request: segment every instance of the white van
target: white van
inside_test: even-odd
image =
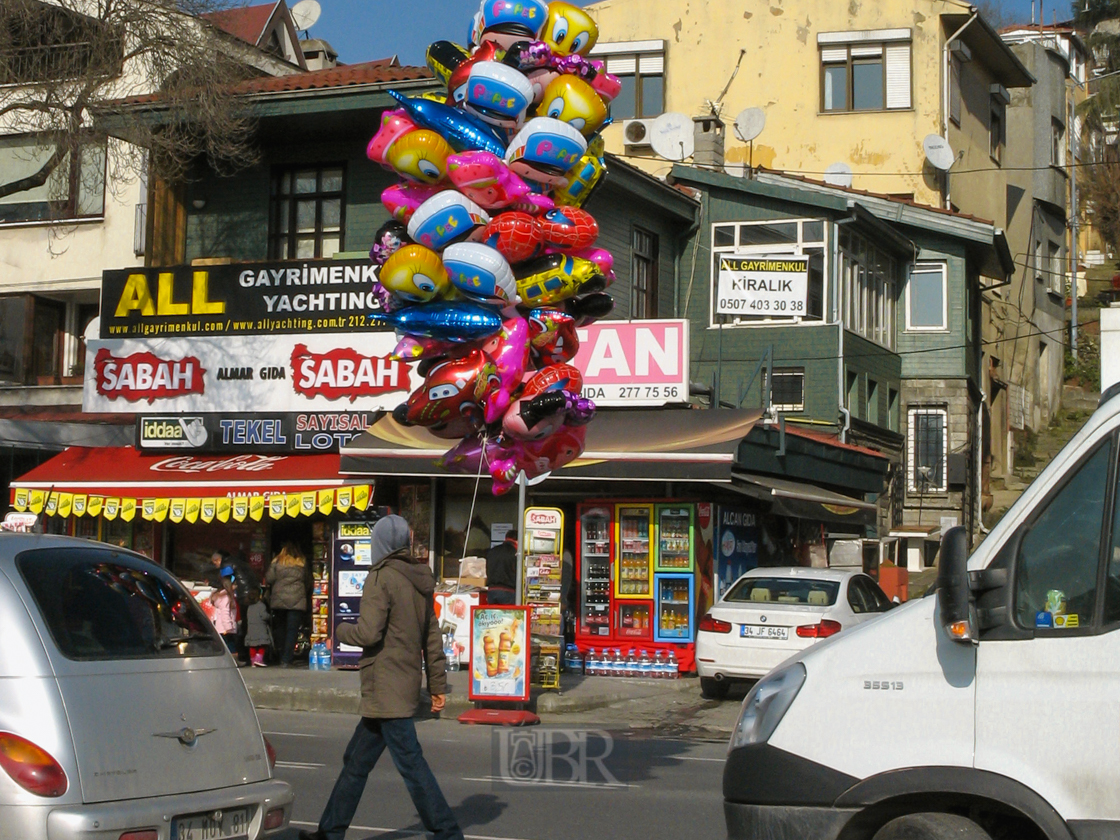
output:
[[[774,840],[1011,840],[1104,840],[1120,836],[1120,386],[1105,392],[1099,408],[969,558],[964,529],[948,531],[943,540],[936,595],[919,599],[826,640],[789,659],[756,684],[745,700],[731,741],[724,776],[725,812],[729,837]]]

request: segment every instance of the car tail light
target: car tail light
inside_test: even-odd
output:
[[[56,797],[63,795],[68,787],[68,781],[64,770],[52,756],[40,747],[24,738],[9,732],[0,732],[0,764],[11,779],[26,790],[39,796]]]
[[[119,840],[159,840],[159,835],[157,830],[151,829],[146,830],[130,831],[120,835]]]
[[[717,633],[730,633],[732,629],[732,624],[715,618],[710,613],[704,615],[699,623],[698,630],[703,631]]]
[[[799,637],[808,638],[824,638],[835,634],[841,631],[842,627],[840,623],[832,620],[824,619],[819,624],[797,626],[796,632]]]
[[[265,748],[270,769],[274,769],[276,764],[277,756],[275,749],[266,736],[264,738]]]
[[[282,826],[284,821],[284,808],[275,808],[267,812],[262,825],[262,830],[273,830]]]

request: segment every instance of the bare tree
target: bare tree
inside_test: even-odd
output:
[[[67,215],[52,206],[64,199],[72,202],[75,184],[85,177],[108,178],[110,183],[134,179],[146,164],[158,176],[173,180],[182,176],[191,161],[204,154],[218,171],[239,169],[256,159],[252,142],[253,122],[237,99],[228,95],[229,86],[245,78],[277,71],[268,56],[211,26],[198,16],[230,5],[229,0],[0,0],[0,145],[0,198],[49,186],[53,218]],[[135,104],[153,98],[142,117]],[[109,131],[129,142],[109,142]]]
[[[974,0],[974,4],[980,12],[982,18],[995,29],[999,29],[1017,22],[1013,15],[1006,10],[1003,0]]]

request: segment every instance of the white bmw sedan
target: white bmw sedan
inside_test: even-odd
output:
[[[758,679],[787,658],[821,639],[887,611],[894,605],[874,580],[862,572],[798,567],[753,569],[735,581],[724,595],[699,622],[696,646],[696,658],[702,693],[707,698],[723,699],[734,681]]]

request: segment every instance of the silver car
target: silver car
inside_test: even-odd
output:
[[[273,752],[263,736],[243,681],[223,642],[188,591],[169,573],[138,555],[106,545],[64,537],[0,534],[0,840],[204,840],[252,840],[285,830],[294,796],[288,784],[272,778]]]

